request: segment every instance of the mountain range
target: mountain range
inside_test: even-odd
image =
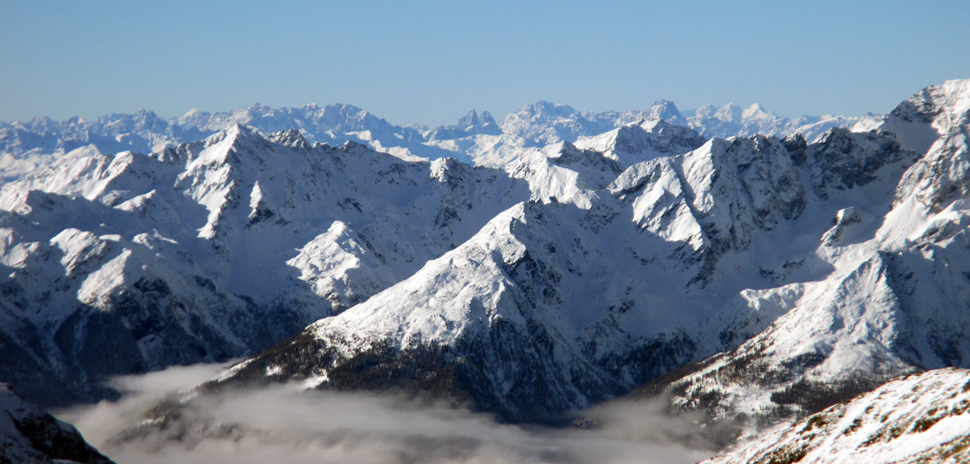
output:
[[[489,112],[471,111],[454,125],[431,128],[420,126],[396,126],[354,105],[333,104],[322,107],[312,104],[297,108],[273,108],[258,104],[232,111],[211,113],[192,110],[178,118],[163,119],[145,108],[131,114],[111,113],[92,121],[76,118],[60,121],[39,117],[26,121],[0,122],[0,165],[7,180],[37,168],[45,162],[34,156],[62,153],[93,144],[101,153],[115,153],[126,150],[147,153],[185,142],[195,142],[238,123],[266,135],[291,129],[298,130],[307,141],[339,145],[351,140],[406,159],[452,157],[467,163],[499,166],[524,147],[540,147],[560,141],[575,142],[578,138],[594,136],[643,119],[662,119],[672,124],[689,127],[708,138],[759,134],[785,136],[800,132],[810,141],[829,128],[871,124],[878,117],[805,116],[792,120],[766,111],[756,104],[744,110],[732,103],[719,109],[707,105],[685,117],[672,102],[662,100],[646,110],[619,112],[581,112],[569,106],[542,101],[527,105],[508,116],[502,124],[498,124]]]
[[[970,80],[926,87],[883,117],[783,120],[757,107],[701,108],[686,117],[667,101],[637,113],[581,113],[567,106],[540,102],[511,114],[500,127],[488,113],[472,112],[456,125],[429,130],[397,127],[347,104],[282,110],[256,106],[230,113],[194,113],[165,121],[149,112],[107,116],[96,122],[37,120],[0,126],[3,186],[0,191],[0,378],[27,399],[51,407],[118,396],[102,382],[110,376],[250,356],[199,391],[287,384],[309,389],[393,391],[432,396],[513,422],[568,423],[572,413],[615,398],[662,397],[671,412],[700,411],[707,423],[729,426],[744,441],[766,427],[803,419],[905,375],[947,367],[970,368],[970,281],[968,135],[970,131]]]

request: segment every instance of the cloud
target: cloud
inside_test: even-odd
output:
[[[291,385],[207,395],[175,395],[221,373],[225,364],[172,369],[140,376],[121,377],[111,384],[126,393],[121,400],[59,412],[58,416],[75,424],[89,441],[118,463],[197,463],[201,464],[286,462],[291,463],[532,463],[691,463],[710,457],[712,451],[689,449],[677,443],[697,429],[689,420],[666,418],[654,404],[640,402],[596,408],[588,417],[598,426],[590,429],[558,429],[495,423],[489,416],[394,397],[355,393],[303,391]]]

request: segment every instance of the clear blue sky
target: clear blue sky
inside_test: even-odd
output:
[[[741,2],[653,1],[338,1],[249,2],[245,1],[90,1],[0,0],[0,120],[24,119],[43,114],[58,119],[76,115],[92,118],[111,111],[132,112],[144,106],[164,116],[177,116],[194,107],[210,111],[229,110],[257,102],[273,106],[297,106],[309,103],[354,103],[396,124],[422,123],[432,125],[452,123],[472,108],[491,111],[499,120],[521,106],[541,99],[568,104],[582,110],[641,109],[662,98],[673,100],[681,109],[732,102],[745,106],[755,102],[784,116],[830,113],[852,115],[887,111],[923,86],[970,75],[970,4],[964,0],[921,2],[885,1]]]

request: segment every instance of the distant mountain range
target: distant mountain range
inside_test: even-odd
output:
[[[568,106],[539,101],[510,114],[500,126],[487,111],[479,113],[473,110],[453,125],[430,129],[396,126],[360,108],[351,105],[335,104],[322,107],[312,104],[297,108],[272,108],[257,104],[230,112],[209,113],[193,110],[179,118],[162,119],[150,110],[140,110],[133,114],[108,114],[92,122],[76,117],[61,122],[39,117],[28,121],[0,122],[0,152],[6,157],[0,161],[7,172],[24,172],[34,167],[29,164],[19,170],[12,170],[18,159],[27,155],[66,152],[93,143],[102,154],[129,150],[145,154],[179,143],[196,141],[237,124],[254,129],[265,135],[296,128],[308,142],[320,142],[338,146],[350,140],[408,159],[453,157],[467,163],[500,165],[505,158],[497,155],[525,147],[538,147],[561,141],[576,142],[579,138],[594,136],[643,119],[662,119],[672,124],[692,128],[704,137],[750,136],[755,134],[785,136],[800,132],[809,141],[833,127],[846,127],[878,121],[879,117],[849,118],[840,116],[804,117],[793,120],[775,115],[755,105],[743,110],[732,103],[719,109],[709,106],[695,110],[686,118],[670,101],[659,101],[645,111],[609,112],[580,112]]]
[[[925,88],[883,117],[782,119],[755,107],[701,108],[686,117],[669,101],[635,113],[584,113],[545,101],[526,106],[498,125],[488,112],[472,112],[456,125],[424,130],[395,126],[349,104],[282,109],[255,106],[229,113],[192,113],[168,122],[147,111],[86,121],[4,123],[0,134],[0,378],[27,399],[49,407],[115,397],[102,381],[107,377],[243,356],[249,357],[193,395],[230,387],[250,388],[281,383],[302,388],[407,392],[491,413],[505,421],[565,423],[574,411],[627,395],[662,397],[671,411],[699,411],[707,423],[728,427],[738,436],[804,418],[909,374],[946,367],[970,368],[970,159],[970,79]]]

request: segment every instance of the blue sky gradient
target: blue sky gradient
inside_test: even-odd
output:
[[[664,97],[683,109],[732,102],[745,106],[756,102],[784,116],[883,113],[922,87],[949,79],[970,78],[970,9],[965,1],[906,2],[898,1],[733,2],[533,1],[450,2],[330,1],[251,2],[241,1],[89,2],[0,0],[0,120],[27,119],[39,114],[61,119],[76,115],[91,118],[110,112],[132,112],[144,106],[163,116],[179,116],[194,107],[209,111],[229,110],[257,102],[273,106],[298,106],[308,103],[354,103],[396,124],[451,124],[471,108],[491,111],[499,120],[522,105],[542,99],[595,111],[641,109]]]

